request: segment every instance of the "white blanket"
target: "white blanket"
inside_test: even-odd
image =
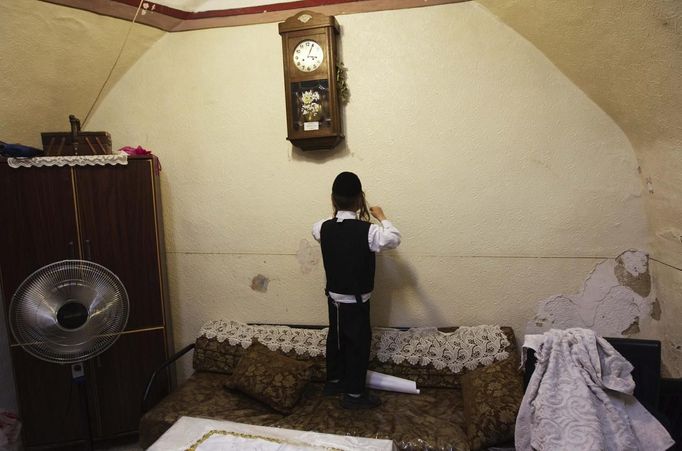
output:
[[[536,351],[537,363],[521,404],[516,424],[515,443],[517,451],[535,450],[628,451],[649,451],[666,450],[675,443],[666,430],[632,395],[635,385],[631,375],[632,365],[624,358],[605,340],[590,330],[576,328],[565,330],[551,330],[542,335],[527,336],[523,348],[532,348]]]
[[[353,451],[357,450],[370,451],[395,451],[396,447],[391,440],[348,436],[262,426],[205,418],[187,417],[183,416],[176,421],[156,442],[149,447],[147,451],[186,451],[190,450],[201,451],[245,450],[254,451]]]

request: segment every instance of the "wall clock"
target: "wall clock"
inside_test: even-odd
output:
[[[279,33],[282,37],[282,43],[287,121],[288,141],[303,150],[331,149],[344,139],[336,77],[337,57],[337,41],[339,33],[339,25],[334,17],[308,11],[302,11],[279,24]]]

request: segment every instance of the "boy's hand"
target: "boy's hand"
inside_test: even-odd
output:
[[[370,208],[370,212],[373,217],[380,221],[386,220],[386,217],[381,207],[379,206],[373,206],[371,207]]]

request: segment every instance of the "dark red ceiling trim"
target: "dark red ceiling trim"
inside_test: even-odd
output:
[[[247,7],[197,12],[185,11],[154,3],[150,1],[148,10],[152,12],[152,6],[154,12],[182,20],[187,20],[244,15],[253,14],[259,14],[267,12],[282,11],[293,9],[303,9],[337,4],[361,2],[366,0],[301,0],[293,2],[277,3]],[[111,0],[113,1],[138,8],[139,0]]]
[[[288,3],[266,5],[244,8],[236,8],[195,13],[164,6],[145,0],[147,6],[137,18],[136,22],[168,32],[173,32],[277,22],[285,21],[293,10],[309,9],[327,15],[338,15],[430,6],[471,1],[469,0],[301,0]],[[141,0],[40,0],[46,2],[83,10],[128,21],[132,20]]]

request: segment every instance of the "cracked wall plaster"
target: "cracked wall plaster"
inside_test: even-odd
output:
[[[662,239],[671,241],[671,244],[677,244],[682,243],[682,230],[675,228],[671,227],[664,230],[660,230],[657,234],[658,237]]]
[[[540,301],[536,315],[528,324],[526,333],[540,333],[553,328],[563,329],[573,327],[589,328],[604,336],[630,336],[640,332],[640,328],[651,319],[660,320],[660,307],[654,294],[652,288],[648,256],[645,252],[636,250],[627,250],[614,259],[607,260],[599,263],[587,277],[582,289],[578,294],[568,295],[560,294]]]

